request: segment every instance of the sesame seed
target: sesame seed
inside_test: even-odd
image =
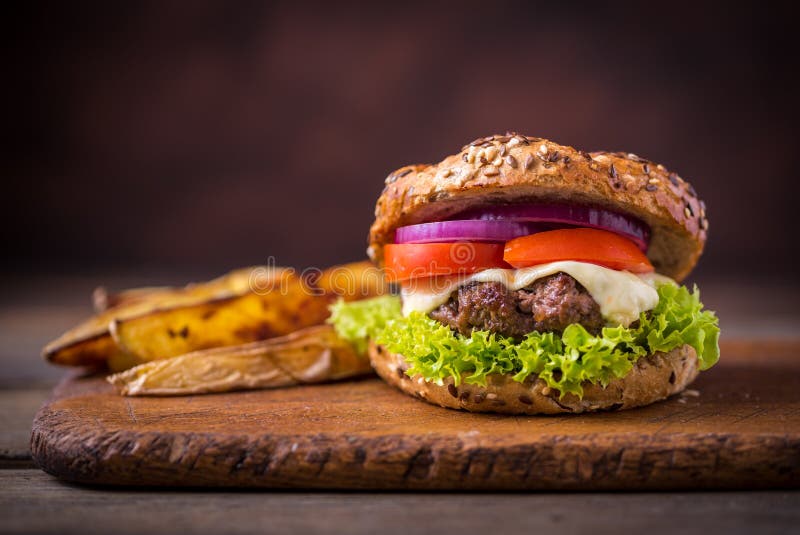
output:
[[[687,204],[687,206],[684,210],[684,215],[685,213],[686,218],[691,218],[692,214],[690,209]]]
[[[489,147],[487,147],[484,152],[484,155],[488,161],[494,160],[497,153],[497,148],[493,146]]]
[[[507,153],[507,146],[504,144],[500,146],[499,153],[501,157],[505,156]]]
[[[524,164],[524,169],[528,171],[531,167],[534,161],[533,155],[529,154],[526,157]]]
[[[538,152],[543,155],[547,153],[548,149],[546,144],[541,144],[538,148]]]
[[[508,141],[507,145],[510,147],[512,147],[518,145],[520,142],[519,138],[515,137],[514,137]]]
[[[541,394],[545,396],[549,395],[551,392],[551,388],[548,386],[544,386],[541,391]]]
[[[590,169],[596,171],[599,169],[598,165],[594,162],[593,162],[589,164]]]
[[[659,164],[657,164],[657,168],[662,171],[666,171],[666,169],[663,165]]]
[[[513,155],[509,155],[505,157],[505,161],[509,166],[513,168],[517,168],[518,167],[518,163],[516,159]]]
[[[486,393],[486,398],[492,400],[496,399],[497,398],[497,394],[493,393],[488,393],[487,395]]]
[[[700,225],[701,229],[706,230],[708,229],[708,221],[706,218],[702,218],[700,222]]]
[[[651,184],[658,184],[660,183],[660,179],[655,177],[651,178],[647,181]]]
[[[390,184],[396,181],[396,180],[405,176],[412,172],[413,169],[409,168],[401,172],[396,171],[388,176],[385,182],[386,184]]]
[[[487,166],[484,170],[484,175],[487,176],[495,176],[499,174],[499,170],[493,165],[489,166]]]

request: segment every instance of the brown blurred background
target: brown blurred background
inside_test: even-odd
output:
[[[794,29],[790,12],[774,7],[710,7],[695,3],[623,4],[508,2],[449,2],[401,5],[189,1],[34,3],[6,19],[6,131],[2,219],[4,300],[19,299],[27,276],[81,278],[80,292],[96,284],[159,283],[213,276],[231,267],[264,262],[271,255],[284,266],[323,266],[364,257],[366,231],[386,174],[403,164],[435,161],[476,137],[510,129],[586,149],[628,150],[665,164],[690,180],[707,203],[711,224],[708,248],[693,278],[701,282],[734,281],[730,289],[765,281],[785,296],[798,297],[795,256],[798,185],[795,129],[798,118]],[[773,309],[754,289],[752,306]]]

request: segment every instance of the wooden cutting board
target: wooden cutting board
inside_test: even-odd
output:
[[[264,391],[172,398],[122,398],[100,377],[69,378],[62,382],[34,419],[32,441],[33,458],[47,472],[72,482],[119,485],[366,489],[618,489],[721,488],[800,486],[800,340],[781,342],[730,342],[723,345],[721,363],[698,378],[690,393],[645,408],[610,413],[540,417],[516,417],[467,413],[439,408],[406,396],[374,378],[354,382]]]

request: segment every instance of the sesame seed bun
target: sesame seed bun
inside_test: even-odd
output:
[[[376,206],[375,221],[370,230],[368,255],[381,266],[383,258],[383,245],[393,242],[395,230],[400,226],[446,219],[464,210],[496,203],[554,201],[597,205],[637,217],[651,226],[652,236],[647,256],[658,272],[680,281],[693,269],[704,247],[708,227],[703,200],[699,200],[690,184],[664,167],[632,154],[600,152],[588,153],[544,139],[513,134],[478,139],[437,164],[406,166],[390,174]]]
[[[488,412],[526,415],[592,412],[628,409],[653,403],[682,391],[695,379],[699,371],[697,355],[691,346],[685,345],[666,353],[658,352],[638,360],[631,371],[622,378],[613,380],[606,388],[586,382],[582,386],[585,392],[581,399],[570,393],[559,399],[559,393],[548,388],[543,380],[532,377],[521,383],[514,381],[511,375],[494,374],[487,376],[487,386],[473,385],[462,382],[457,388],[450,377],[441,385],[426,381],[420,376],[409,377],[405,372],[408,367],[401,355],[391,353],[381,346],[370,344],[369,355],[373,368],[385,381],[406,393],[433,404],[452,409],[459,409],[475,412]]]

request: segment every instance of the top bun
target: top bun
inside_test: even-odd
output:
[[[380,265],[383,261],[383,246],[394,241],[395,229],[406,225],[447,219],[464,210],[492,204],[550,201],[595,205],[635,216],[651,226],[651,240],[647,255],[657,272],[681,281],[693,269],[704,247],[708,226],[704,202],[698,199],[693,186],[663,166],[629,153],[585,152],[544,139],[509,133],[477,139],[437,164],[404,166],[386,177],[386,186],[377,202],[374,222],[370,230],[368,256]]]

